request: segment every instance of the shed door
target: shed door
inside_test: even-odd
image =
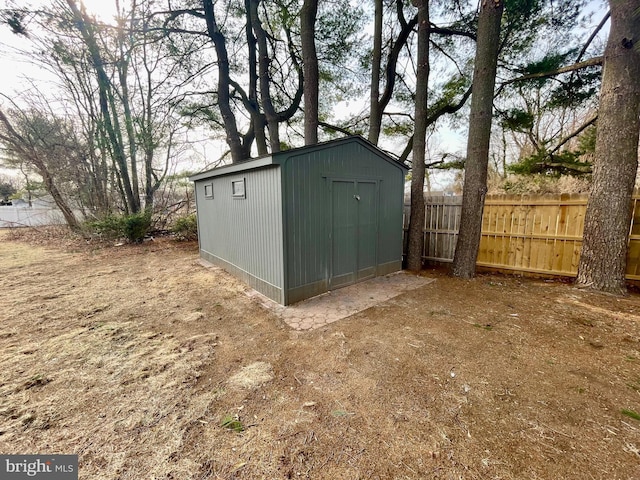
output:
[[[372,181],[340,180],[332,180],[331,185],[331,227],[330,236],[331,240],[329,289],[333,289],[375,276],[377,261],[377,223],[378,195],[376,182]]]

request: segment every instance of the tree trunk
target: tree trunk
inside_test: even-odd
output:
[[[411,207],[408,237],[408,243],[407,266],[409,270],[419,272],[422,267],[422,256],[424,244],[424,224],[425,210],[424,193],[426,134],[428,107],[429,49],[429,38],[430,32],[428,0],[416,0],[415,3],[418,9],[418,37],[417,70],[415,104],[415,124],[413,140],[412,176],[411,187]]]
[[[304,127],[305,145],[312,145],[318,143],[318,113],[319,91],[319,70],[315,42],[315,25],[317,14],[318,0],[304,0],[300,14],[301,36],[303,62],[304,94]]]
[[[380,136],[382,111],[381,110],[381,105],[379,101],[380,83],[380,76],[382,53],[382,35],[383,13],[383,0],[375,0],[374,29],[374,42],[372,55],[371,76],[370,105],[370,122],[368,140],[374,144],[377,144]]]
[[[38,172],[42,177],[47,191],[52,197],[56,205],[63,215],[67,224],[72,230],[77,231],[80,229],[78,222],[72,210],[58,189],[48,169],[43,164],[36,164],[36,168]]]
[[[119,76],[120,90],[120,100],[123,112],[129,150],[129,156],[131,179],[133,194],[136,200],[136,208],[140,210],[140,189],[138,176],[137,153],[137,142],[133,116],[131,110],[131,98],[128,84],[129,80],[129,69],[131,58],[131,45],[129,45],[129,50],[126,52],[125,45],[127,30],[123,28],[119,31],[117,36],[120,51],[120,55],[116,62],[117,71]],[[135,42],[132,37],[134,30],[134,16],[132,12],[128,32],[130,43]],[[124,18],[119,18],[118,21],[124,21]]]
[[[272,102],[270,91],[270,78],[269,67],[271,60],[269,56],[267,41],[267,35],[261,24],[258,12],[258,6],[262,0],[250,0],[250,18],[257,41],[258,51],[258,75],[260,90],[260,96],[268,128],[271,151],[273,153],[280,151],[279,125],[279,119]]]
[[[225,37],[219,29],[216,21],[214,8],[212,0],[202,0],[204,9],[208,35],[214,44],[217,56],[218,76],[218,104],[222,116],[226,134],[226,141],[230,148],[231,156],[234,163],[239,162],[245,159],[245,153],[237,127],[235,116],[231,107],[230,98],[230,69]]]
[[[482,215],[487,186],[487,175],[492,118],[492,111],[499,46],[501,21],[504,5],[502,0],[482,2],[479,17],[477,40],[477,48],[475,60],[467,149],[460,230],[453,262],[452,272],[455,277],[470,278],[474,276],[481,235]]]
[[[259,156],[268,154],[267,142],[265,132],[265,119],[263,114],[261,113],[258,101],[257,88],[258,79],[257,62],[257,41],[252,28],[251,13],[251,0],[245,0],[245,6],[247,21],[246,20],[245,32],[247,40],[249,81],[248,98],[250,105],[249,111],[250,111],[253,133],[256,141],[257,151]],[[249,143],[245,141],[245,146]]]
[[[379,140],[379,136],[381,131],[382,117],[385,109],[391,100],[395,86],[397,75],[397,69],[398,59],[402,51],[406,47],[408,39],[418,22],[418,15],[415,16],[406,23],[402,13],[403,5],[403,0],[396,0],[396,7],[398,22],[401,26],[401,29],[396,40],[392,45],[387,56],[384,77],[385,88],[379,99],[376,98],[376,105],[370,109],[369,129],[369,140],[373,143],[377,144]],[[373,103],[373,92],[370,99]],[[372,88],[374,81],[372,75]]]
[[[136,200],[136,208],[139,209],[140,190],[139,185],[137,159],[137,143],[136,134],[134,128],[134,120],[131,110],[128,83],[128,65],[120,66],[125,70],[120,72],[120,83],[122,91],[121,100],[127,137],[127,142],[129,146],[129,157],[131,176],[131,181],[133,196]],[[128,61],[121,59],[122,63]]]
[[[628,238],[631,219],[631,200],[638,162],[638,149],[640,120],[640,0],[615,1],[610,0],[611,26],[604,57],[604,65],[597,125],[595,156],[593,170],[593,182],[586,213],[583,243],[576,284],[602,291],[618,294],[626,293],[625,276]]]
[[[117,111],[116,100],[107,77],[103,70],[104,75],[98,75],[99,91],[100,104],[106,131],[108,135],[110,149],[115,164],[118,169],[123,185],[127,207],[130,213],[137,213],[140,208],[140,202],[139,197],[134,192],[127,162],[120,123]]]

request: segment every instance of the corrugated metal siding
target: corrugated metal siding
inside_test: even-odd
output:
[[[285,199],[285,209],[287,217],[287,290],[328,279],[329,269],[329,253],[328,231],[330,206],[328,179],[335,178],[377,180],[380,188],[378,248],[378,265],[402,260],[402,212],[404,173],[401,168],[392,164],[361,143],[354,141],[319,150],[291,156],[284,165]]]
[[[280,167],[269,167],[196,181],[196,186],[199,226],[200,249],[231,264],[250,275],[281,290],[284,285],[283,260],[283,234],[281,180]],[[246,199],[233,199],[231,182],[245,178]],[[213,199],[204,199],[204,185],[213,183]]]

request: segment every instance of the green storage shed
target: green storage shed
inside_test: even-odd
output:
[[[203,172],[190,177],[195,183],[200,257],[232,273],[263,294],[281,304],[286,305],[353,283],[400,270],[402,265],[403,203],[404,183],[407,167],[394,159],[360,136],[352,136],[310,146],[288,150]]]

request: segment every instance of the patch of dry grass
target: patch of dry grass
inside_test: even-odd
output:
[[[564,478],[634,478],[639,467],[640,423],[621,411],[639,412],[640,398],[637,387],[640,352],[640,297],[614,298],[576,290],[567,285],[502,277],[480,277],[468,282],[433,274],[437,281],[314,332],[294,332],[244,293],[246,287],[225,273],[198,267],[195,248],[161,240],[138,246],[70,250],[0,241],[0,368],[0,451],[11,453],[79,453],[81,478],[99,479],[281,479]],[[242,423],[242,433],[220,426],[225,417]]]

